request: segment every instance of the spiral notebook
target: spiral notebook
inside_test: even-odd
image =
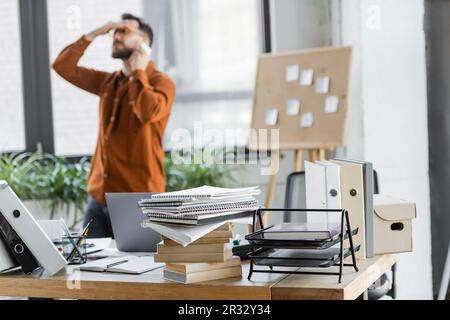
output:
[[[204,186],[179,191],[160,193],[152,195],[151,199],[144,199],[148,202],[157,201],[165,200],[163,201],[198,200],[215,200],[223,199],[240,197],[257,195],[261,193],[258,186],[256,186],[245,188],[222,188],[204,185]]]
[[[146,211],[162,209],[167,210],[177,210],[187,208],[194,208],[206,205],[219,204],[225,204],[234,203],[240,201],[249,201],[254,200],[254,196],[245,196],[243,197],[236,197],[232,198],[222,199],[192,200],[184,200],[154,201],[150,201],[153,199],[143,199],[139,201],[138,206],[143,210],[148,210]]]
[[[143,213],[148,215],[150,217],[154,216],[167,215],[173,216],[196,215],[224,212],[230,211],[245,210],[256,210],[258,207],[258,201],[255,199],[250,199],[248,200],[238,201],[216,202],[201,203],[189,205],[183,205],[176,207],[160,207],[142,208]]]
[[[247,217],[252,215],[254,211],[223,211],[225,212],[190,215],[172,216],[164,215],[152,216],[147,219],[151,222],[155,222],[172,224],[189,225],[198,225],[214,223],[215,222],[226,221],[230,219],[235,219]]]

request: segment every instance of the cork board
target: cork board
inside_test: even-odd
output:
[[[345,145],[345,133],[349,94],[352,47],[327,48],[311,49],[297,52],[276,54],[265,54],[259,57],[253,102],[253,109],[251,125],[251,129],[279,129],[280,149],[311,149],[330,148]],[[258,135],[250,135],[249,142],[249,148],[253,150],[261,150],[274,147],[269,141],[265,147],[257,144]]]

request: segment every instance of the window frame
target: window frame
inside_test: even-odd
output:
[[[19,0],[19,14],[21,41],[22,64],[23,98],[25,133],[25,142],[26,150],[31,152],[39,150],[54,154],[54,141],[53,118],[50,75],[50,66],[47,15],[47,4],[46,0]]]
[[[52,101],[49,47],[49,37],[47,9],[47,0],[17,0],[19,4],[19,16],[22,63],[23,99],[25,134],[25,151],[30,152],[40,151],[55,154],[55,144]],[[201,101],[234,100],[247,99],[252,97],[252,90],[232,91],[224,91],[200,93],[193,92],[177,94],[177,101],[182,102]],[[267,53],[271,52],[270,7],[270,0],[259,0],[260,22],[262,52]],[[87,155],[71,156],[65,158],[75,161]],[[146,11],[144,7],[144,16]]]

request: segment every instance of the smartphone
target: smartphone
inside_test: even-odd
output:
[[[148,56],[150,56],[152,52],[152,50],[150,46],[143,42],[141,42],[141,46]]]

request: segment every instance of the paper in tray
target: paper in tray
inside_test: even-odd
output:
[[[324,249],[329,248],[336,244],[340,241],[340,234],[337,234],[327,239],[322,240],[308,239],[304,240],[300,240],[292,239],[292,236],[289,236],[287,240],[283,237],[283,233],[277,233],[277,238],[273,237],[269,239],[266,238],[266,232],[270,227],[255,232],[248,235],[244,238],[251,244],[258,247],[273,248],[287,248]],[[358,228],[354,228],[351,232],[353,236],[358,233]],[[345,232],[344,239],[348,239],[348,234]]]
[[[329,267],[339,263],[340,261],[340,248],[333,247],[324,250],[296,249],[273,249],[259,250],[249,255],[253,260],[256,265],[277,266],[286,266],[309,267]],[[349,248],[344,249],[344,258],[350,256],[351,252]],[[355,251],[359,250],[360,246],[355,247]]]

